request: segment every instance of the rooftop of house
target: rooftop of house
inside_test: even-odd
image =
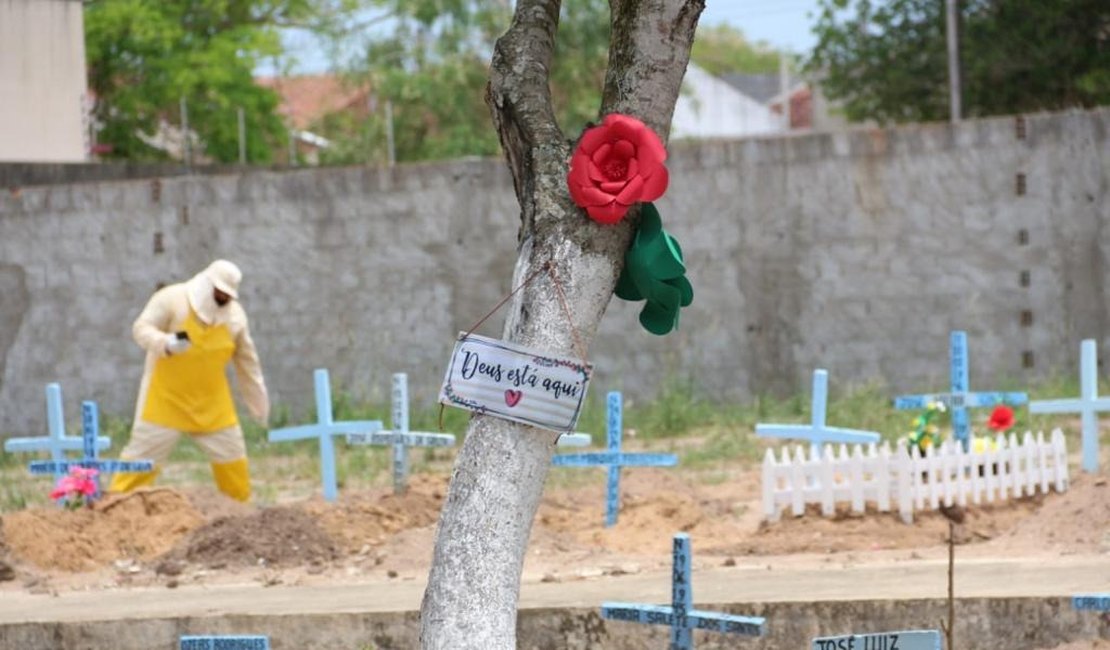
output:
[[[255,82],[264,87],[271,88],[279,95],[280,101],[277,113],[289,119],[293,128],[304,130],[327,115],[355,107],[365,110],[369,88],[353,86],[335,75],[306,75],[287,77],[259,77]]]
[[[754,74],[746,73],[725,73],[720,78],[724,81],[745,95],[761,103],[767,103],[781,91],[779,74],[770,73]]]

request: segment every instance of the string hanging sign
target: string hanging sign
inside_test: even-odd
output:
[[[554,283],[581,357],[585,357],[559,281],[550,261],[534,272],[467,332],[459,333],[439,395],[440,403],[561,433],[572,432],[580,416],[593,367],[583,360],[552,355],[521,345],[474,334],[474,330],[517,292],[545,271]]]

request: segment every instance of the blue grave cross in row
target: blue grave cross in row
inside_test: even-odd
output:
[[[765,622],[764,617],[750,617],[702,611],[693,609],[691,572],[690,536],[684,532],[674,535],[673,546],[672,592],[672,606],[665,606],[609,602],[602,603],[601,618],[638,623],[670,625],[671,629],[670,650],[692,650],[694,646],[692,630],[701,630],[759,636],[763,633]]]
[[[181,636],[179,642],[179,650],[270,650],[269,637],[259,635],[224,635],[218,636],[196,635]]]
[[[677,464],[677,457],[673,454],[647,453],[625,453],[621,451],[622,435],[622,397],[619,391],[611,391],[607,397],[607,428],[608,450],[604,452],[592,452],[556,455],[551,462],[556,466],[572,467],[607,466],[608,471],[605,527],[616,525],[620,504],[620,474],[622,466],[673,466]]]
[[[405,491],[408,471],[408,447],[440,447],[453,446],[456,441],[455,435],[424,432],[413,432],[409,430],[409,412],[407,378],[406,373],[395,373],[392,378],[392,395],[391,430],[370,432],[350,433],[346,436],[348,444],[377,445],[391,445],[393,452],[393,474],[394,492],[399,495]]]
[[[1098,398],[1097,346],[1095,341],[1088,339],[1081,342],[1080,369],[1080,397],[1076,399],[1042,400],[1032,401],[1029,406],[1030,412],[1039,414],[1080,412],[1081,416],[1082,446],[1082,469],[1089,473],[1097,473],[1099,468],[1099,429],[1098,412],[1110,410],[1110,398]]]
[[[65,451],[80,451],[84,449],[84,441],[82,437],[66,435],[63,408],[61,388],[56,382],[46,385],[48,436],[44,437],[10,438],[4,442],[4,451],[11,453],[24,453],[49,451],[53,461],[65,461]],[[95,442],[97,450],[107,450],[111,443],[110,438],[100,435]],[[60,469],[54,475],[59,477],[66,472]]]
[[[72,460],[33,461],[29,465],[29,471],[36,475],[51,474],[56,475],[68,473],[73,466],[97,470],[101,474],[149,472],[154,468],[153,462],[148,460],[101,460],[98,456],[98,408],[96,402],[86,400],[82,403],[83,447],[83,458]],[[100,498],[99,475],[96,480],[97,490],[93,498]]]
[[[821,457],[825,445],[829,443],[861,444],[877,443],[880,439],[880,433],[826,426],[828,385],[828,372],[823,369],[815,369],[813,376],[813,386],[811,408],[811,425],[757,424],[755,430],[758,437],[767,437],[808,440],[811,445],[811,456],[817,458]]]
[[[966,331],[953,331],[950,336],[950,371],[951,389],[949,393],[943,393],[899,396],[894,399],[895,409],[924,409],[929,402],[941,401],[950,409],[954,436],[967,449],[969,444],[970,426],[968,408],[992,407],[1000,404],[1017,405],[1025,404],[1028,400],[1027,394],[1022,392],[971,392],[969,386],[969,364]]]
[[[321,463],[321,478],[325,500],[331,502],[337,500],[337,485],[334,442],[332,436],[359,433],[373,433],[382,429],[382,421],[358,421],[334,422],[333,417],[329,375],[327,369],[316,369],[314,373],[314,382],[317,420],[315,424],[271,430],[268,435],[269,442],[281,442],[310,439],[319,440]]]

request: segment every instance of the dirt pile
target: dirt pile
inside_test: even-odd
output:
[[[74,572],[91,571],[121,559],[149,560],[170,550],[178,540],[205,522],[186,497],[173,490],[158,488],[107,498],[96,504],[95,508],[70,511],[52,507],[35,509],[8,514],[3,517],[4,536],[14,558],[30,563],[41,569],[54,569]]]
[[[407,491],[401,495],[396,495],[391,492],[375,492],[352,495],[332,504],[316,501],[305,504],[304,509],[318,519],[322,528],[336,540],[344,551],[351,553],[359,552],[364,546],[379,546],[401,531],[423,528],[435,524],[438,519],[447,487],[447,478],[418,475],[410,478]]]
[[[247,515],[221,517],[193,531],[162,559],[161,565],[167,566],[181,561],[213,568],[257,566],[276,567],[301,566],[330,562],[339,556],[336,542],[321,527],[316,519],[299,508],[280,506],[264,509]]]
[[[1015,522],[1014,526],[993,543],[1009,549],[1036,549],[1066,553],[1101,553],[1110,552],[1110,482],[1105,478],[1083,474],[1074,477],[1066,494],[1049,496],[1036,516]]]

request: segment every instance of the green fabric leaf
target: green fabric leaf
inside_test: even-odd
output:
[[[657,335],[667,334],[678,326],[680,308],[690,305],[693,299],[693,287],[685,276],[685,266],[682,252],[678,242],[663,229],[660,216],[653,203],[643,203],[641,210],[641,222],[630,249],[626,254],[625,265],[615,289],[615,296],[628,301],[647,300],[638,320],[646,330]]]

